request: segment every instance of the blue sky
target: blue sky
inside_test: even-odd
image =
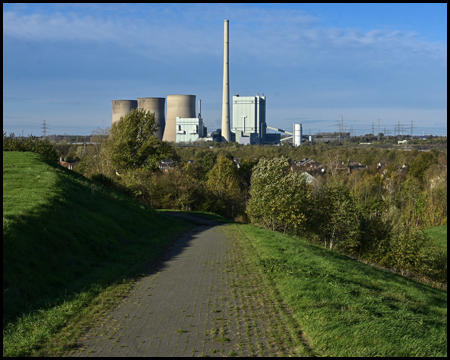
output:
[[[210,129],[219,128],[221,123],[223,66],[223,31],[225,18],[230,20],[230,94],[253,95],[264,93],[266,97],[267,123],[274,127],[290,129],[293,122],[302,123],[304,133],[323,131],[337,131],[342,116],[347,130],[353,129],[354,135],[370,133],[373,123],[393,136],[397,123],[403,124],[405,133],[422,134],[442,135],[447,133],[447,4],[3,4],[3,130],[7,132],[41,135],[42,121],[46,120],[50,134],[89,134],[97,127],[105,128],[111,125],[113,99],[136,99],[140,97],[165,97],[172,94],[192,94],[202,101],[202,114]]]

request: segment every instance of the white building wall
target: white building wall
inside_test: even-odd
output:
[[[231,129],[233,133],[237,133],[242,132],[242,137],[247,137],[251,134],[257,134],[257,137],[252,136],[253,141],[256,143],[264,143],[265,141],[266,128],[265,109],[265,97],[261,97],[259,96],[233,96],[233,125]]]
[[[203,134],[203,122],[202,118],[184,118],[176,117],[176,142],[194,142],[205,136],[207,134]]]

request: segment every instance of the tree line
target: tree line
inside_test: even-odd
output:
[[[102,184],[120,191],[153,208],[209,211],[243,222],[250,223],[272,230],[303,237],[314,243],[368,262],[415,273],[440,282],[446,282],[446,252],[423,234],[422,230],[447,223],[447,151],[434,149],[428,152],[408,151],[371,147],[331,146],[324,144],[294,148],[290,146],[245,146],[232,143],[206,143],[197,147],[179,147],[159,140],[153,135],[157,129],[153,115],[136,109],[109,129],[98,129],[92,133],[90,145],[77,148],[76,152],[80,158],[76,171]],[[358,161],[369,168],[351,173],[331,171],[312,179],[304,175],[291,161],[309,157],[326,165],[337,160],[347,165],[350,161]],[[171,159],[175,166],[169,171],[160,171],[160,161]],[[375,166],[379,162],[388,164],[382,170]]]

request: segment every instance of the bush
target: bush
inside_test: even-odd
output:
[[[13,132],[8,137],[4,131],[3,134],[3,151],[11,151],[32,152],[36,153],[42,156],[51,161],[58,162],[58,156],[56,150],[52,144],[46,139],[42,140],[35,136],[30,136],[26,138],[16,138]]]
[[[113,179],[112,179],[106,175],[101,173],[95,173],[91,175],[91,180],[92,180],[102,185],[109,187],[114,187],[115,183]]]
[[[393,266],[404,271],[404,270],[419,274],[430,279],[443,282],[447,282],[447,256],[446,251],[434,244],[422,231],[414,229],[410,229],[407,225],[403,225],[392,237],[388,254],[383,262],[387,265]]]

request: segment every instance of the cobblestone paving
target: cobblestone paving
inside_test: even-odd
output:
[[[91,329],[81,341],[81,347],[67,355],[74,356],[279,356],[296,355],[289,335],[274,304],[265,295],[260,281],[249,274],[238,245],[231,239],[226,237],[221,229],[224,225],[208,221],[207,225],[199,226],[183,235],[164,256],[160,264],[145,277],[139,280],[128,297],[95,328]]]

